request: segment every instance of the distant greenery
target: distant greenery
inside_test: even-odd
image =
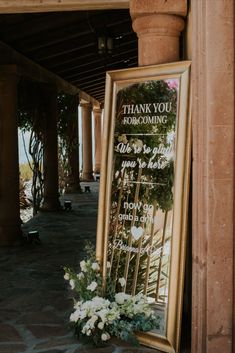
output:
[[[21,175],[24,180],[32,179],[33,183],[32,189],[32,193],[35,206],[35,213],[37,210],[38,200],[41,200],[43,196],[43,167],[44,132],[47,130],[47,121],[50,119],[48,107],[50,106],[50,98],[46,85],[35,82],[22,80],[19,85],[18,98],[18,126],[23,132],[28,131],[30,132],[29,144],[26,148],[30,159],[31,168],[26,164],[21,167]],[[58,122],[57,126],[59,139],[58,153],[59,161],[59,182],[61,189],[69,172],[68,161],[68,151],[72,149],[77,142],[76,139],[76,125],[72,122],[75,120],[76,108],[79,103],[79,99],[77,95],[73,96],[60,92],[57,94],[58,112]]]
[[[24,164],[20,164],[19,167],[20,171],[20,175],[21,179],[25,182],[26,181],[28,181],[32,179],[33,173],[28,163],[22,163]]]

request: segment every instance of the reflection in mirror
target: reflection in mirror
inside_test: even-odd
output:
[[[160,328],[154,331],[162,336],[166,335],[168,292],[171,252],[173,195],[175,147],[177,116],[177,101],[179,85],[179,78],[162,80],[150,81],[130,85],[118,91],[116,103],[113,155],[110,220],[108,241],[107,268],[108,273],[116,282],[116,290],[132,294],[145,293],[160,319]]]

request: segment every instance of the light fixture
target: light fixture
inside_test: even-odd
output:
[[[72,202],[69,200],[65,200],[64,203],[64,209],[67,210],[72,210]]]
[[[98,37],[98,53],[102,55],[108,55],[112,54],[113,50],[113,38],[109,36],[103,35]]]
[[[39,232],[36,230],[31,230],[33,231],[29,231],[28,234],[27,239],[29,243],[41,244],[41,242],[39,238]]]

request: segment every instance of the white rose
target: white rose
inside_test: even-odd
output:
[[[85,272],[87,272],[86,263],[84,260],[80,262],[80,266],[82,271]]]
[[[110,337],[109,333],[105,332],[107,333],[103,333],[101,336],[102,341],[106,341],[110,339]]]
[[[71,289],[74,289],[75,287],[75,281],[72,279],[70,279],[69,283],[71,287]]]
[[[70,276],[69,278],[69,273],[66,272],[64,276],[65,281],[66,280],[69,280]]]
[[[67,282],[69,279],[69,275],[67,271],[64,275],[64,278]]]
[[[111,263],[108,261],[107,261],[106,266],[107,270],[109,268],[111,268]]]
[[[93,292],[97,287],[97,282],[93,281],[92,283],[91,281],[91,284],[87,286],[87,289]]]
[[[100,267],[98,263],[97,262],[93,262],[95,263],[92,263],[92,269],[95,271],[99,271]]]
[[[91,335],[91,330],[89,330],[91,329],[87,330],[86,335],[89,336]]]
[[[126,284],[126,280],[122,277],[123,278],[119,278],[118,282],[120,283],[121,287],[124,287]]]
[[[98,327],[101,331],[104,327],[104,323],[103,322],[99,322],[98,325]]]

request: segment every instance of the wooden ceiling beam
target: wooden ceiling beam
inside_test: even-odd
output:
[[[105,90],[105,86],[103,86],[103,88],[96,89],[92,90],[89,90],[89,94],[94,95],[92,96],[97,96],[99,94],[104,94]]]
[[[98,77],[105,75],[106,71],[104,67],[101,69],[99,69],[95,70],[95,68],[89,76],[86,72],[79,74],[76,75],[76,74],[70,76],[66,76],[65,74],[66,79],[69,79],[70,81],[76,79],[76,80],[81,82],[85,81],[86,82],[90,79],[96,79]]]
[[[96,98],[100,103],[103,103],[104,101],[104,94],[99,94],[101,95],[97,95]]]
[[[85,66],[90,64],[90,63],[94,65],[94,66],[98,65],[102,62],[104,62],[104,60],[102,56],[97,56],[99,55],[94,56],[94,53],[90,52],[86,50],[83,56],[68,55],[67,60],[65,59],[58,61],[53,60],[53,62],[49,61],[47,62],[43,62],[45,66],[46,66],[52,70],[55,70],[62,73],[64,72],[71,67],[83,68]],[[128,56],[133,54],[133,52],[138,53],[137,42],[135,38],[131,41],[126,42],[128,43],[123,43],[114,48],[114,51],[110,59],[111,60],[115,59],[119,57],[124,56],[128,57]]]
[[[115,30],[115,34],[120,27],[123,29],[121,30],[126,32],[131,31],[131,26],[130,17],[128,13],[123,11],[117,11],[117,13],[113,13],[107,12],[106,11],[99,14],[95,13],[94,15],[87,17],[83,14],[80,20],[76,21],[77,22],[72,21],[67,25],[62,25],[58,28],[53,29],[53,25],[49,32],[45,33],[47,35],[43,36],[45,31],[40,31],[39,35],[30,37],[25,39],[21,40],[18,46],[19,49],[33,51],[41,48],[45,48],[62,42],[76,37],[78,41],[81,36],[87,35],[92,32],[97,32],[101,26],[102,28],[105,21],[105,17],[109,15],[112,19],[112,22],[106,25],[108,30],[112,31],[114,27],[119,27]]]
[[[95,10],[116,9],[125,9],[129,8],[129,1],[127,0],[73,0],[65,0],[61,1],[55,0],[19,0],[6,0],[4,1],[0,1],[0,13],[17,13],[30,12],[28,13],[37,12],[65,11]]]
[[[99,67],[97,61],[97,65],[92,64],[90,65],[83,66],[73,67],[65,72],[62,72],[58,71],[59,74],[66,77],[66,79],[73,79],[74,77],[78,78],[80,76],[85,79],[86,78],[88,74],[93,73],[100,72],[104,70],[111,69],[116,66],[121,64],[124,67],[126,67],[126,64],[130,62],[138,62],[138,56],[137,52],[136,55],[128,56],[121,56],[118,60],[112,61],[105,63],[101,61],[101,65]]]
[[[45,38],[45,45],[38,49],[34,50],[29,47],[25,48],[21,48],[19,43],[17,47],[18,50],[22,51],[26,54],[31,56],[39,61],[59,56],[66,53],[74,52],[76,50],[80,50],[80,54],[83,49],[90,47],[88,46],[93,46],[98,47],[98,34],[94,32],[90,32],[87,34],[77,38],[76,36],[72,38],[65,41],[59,42],[53,45],[47,45],[47,38]],[[133,32],[128,28],[131,31],[126,34],[125,38],[126,42],[129,38],[129,36],[133,38]],[[113,39],[117,36],[120,30],[120,26],[115,30],[118,33],[112,32]],[[114,40],[114,45],[116,44]]]
[[[3,39],[6,38],[10,41],[16,41],[22,39],[29,38],[36,35],[40,34],[43,32],[47,32],[51,30],[55,30],[60,28],[62,26],[70,25],[72,21],[76,22],[81,15],[75,12],[71,12],[68,17],[61,13],[53,13],[43,14],[39,16],[35,17],[35,14],[31,14],[31,16],[24,20],[24,22],[12,24],[7,26],[1,30],[1,36]],[[0,8],[0,14],[1,12],[1,6]],[[19,24],[20,26],[20,32],[19,29]]]
[[[77,87],[71,84],[57,75],[56,75],[37,64],[23,55],[19,53],[4,43],[0,42],[0,50],[1,54],[0,59],[0,65],[9,65],[13,64],[18,66],[20,75],[25,76],[31,79],[43,83],[47,83],[56,86],[59,90],[69,94],[74,95],[78,94],[84,97],[90,101],[98,103],[85,92],[84,92]]]
[[[70,53],[66,53],[60,56],[60,60],[59,61],[55,58],[48,59],[44,59],[39,61],[42,65],[47,67],[52,70],[55,69],[57,70],[57,67],[69,65],[72,65],[73,62],[77,60],[81,57],[83,58],[85,62],[89,62],[91,58],[94,58],[94,52],[92,47],[89,47],[84,53],[84,55],[80,56],[79,53],[80,53],[79,49],[76,49],[74,52]]]
[[[65,75],[63,76],[67,79],[66,80],[72,81],[75,79],[80,82],[86,81],[84,82],[86,82],[90,79],[97,79],[95,78],[102,76],[100,75],[105,75],[106,71],[121,68],[125,68],[129,65],[131,64],[132,66],[138,62],[137,60],[137,56],[132,59],[133,60],[130,59],[126,62],[120,61],[114,62],[116,63],[111,62],[111,63],[106,65],[106,67],[104,66],[99,67],[95,68],[95,66],[92,70],[88,71],[83,70],[76,74],[76,73],[72,75]]]
[[[101,99],[104,99],[105,90],[104,89],[102,93],[97,93],[96,95],[97,99],[98,97],[100,102]]]
[[[64,54],[71,53],[77,50],[81,52],[85,49],[90,47],[94,48],[94,46],[97,46],[97,42],[95,34],[94,35],[93,33],[86,36],[82,37],[80,41],[79,41],[75,38],[72,39],[65,42],[59,43],[51,46],[47,48],[41,48],[37,50],[33,51],[30,51],[30,49],[25,51],[26,54],[38,61],[44,61],[42,60],[58,57]]]
[[[80,49],[77,49],[72,52],[61,55],[59,61],[55,58],[56,57],[50,59],[44,60],[39,60],[39,61],[42,65],[47,67],[52,70],[56,70],[57,71],[59,66],[64,66],[75,65],[72,63],[76,62],[80,64],[77,65],[84,64],[86,64],[90,62],[90,60],[93,56],[93,62],[97,60],[101,60],[103,58],[102,57],[98,55],[94,55],[94,49],[95,48],[91,47],[85,50],[83,55]],[[132,34],[127,41],[124,41],[119,43],[115,46],[114,51],[112,55],[112,58],[117,56],[118,55],[123,54],[127,54],[128,56],[129,50],[135,49],[137,53],[137,39],[135,34]]]
[[[84,84],[84,83],[80,85],[80,82],[79,84],[79,88],[80,86],[82,90],[82,87],[84,87],[89,90],[94,88],[94,89],[98,87],[99,88],[104,86],[105,84],[105,76],[101,82],[100,81],[96,81],[96,80],[87,84]]]

